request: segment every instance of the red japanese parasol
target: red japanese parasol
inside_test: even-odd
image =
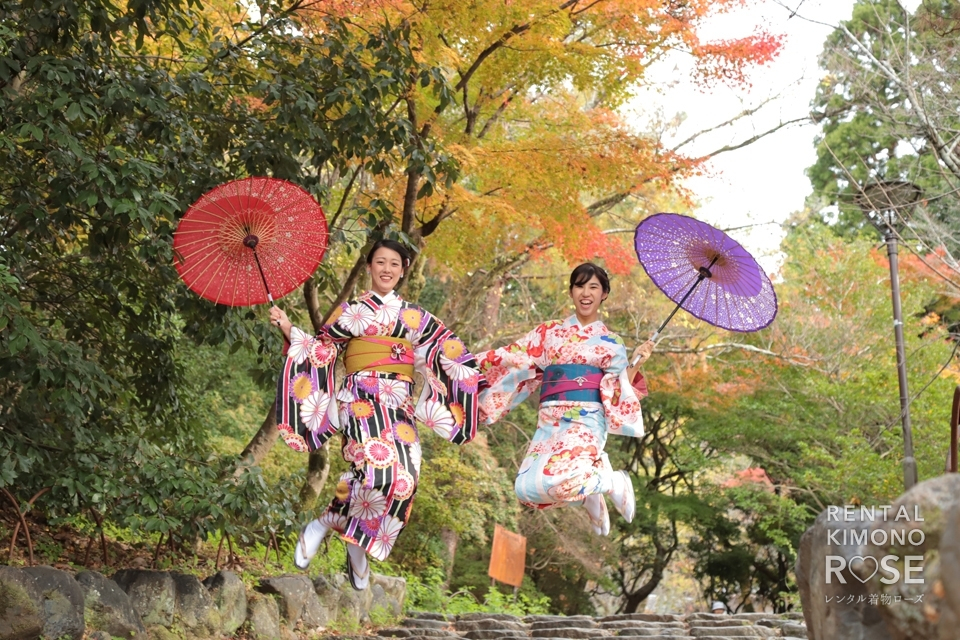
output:
[[[181,220],[174,235],[175,267],[187,286],[201,296],[218,304],[233,306],[252,306],[279,298],[300,286],[317,268],[327,247],[328,229],[322,208],[310,194],[300,187],[281,179],[252,177],[223,184],[205,194],[192,205]]]

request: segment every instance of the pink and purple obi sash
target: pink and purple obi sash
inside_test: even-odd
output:
[[[551,401],[592,402],[601,402],[600,384],[604,374],[602,369],[593,366],[581,364],[563,364],[549,366],[544,369],[543,374],[540,402]]]

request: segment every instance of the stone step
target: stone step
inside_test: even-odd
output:
[[[534,621],[529,625],[532,630],[560,628],[585,628],[594,629],[598,627],[597,623],[594,619],[590,618],[569,617],[569,618],[558,617],[546,620]]]
[[[458,633],[464,638],[471,640],[498,640],[508,638],[520,638],[529,639],[530,637],[526,632],[514,630],[496,629],[465,631],[458,629]]]
[[[761,626],[780,629],[783,636],[787,636],[803,638],[807,637],[807,630],[804,621],[791,618],[770,618],[757,621],[756,625]]]
[[[763,619],[753,622],[758,626],[763,626],[773,628],[780,628],[786,624],[796,624],[796,621],[786,619],[768,618]]]
[[[651,622],[667,622],[674,621],[678,622],[682,621],[682,616],[671,614],[635,613],[628,614],[617,614],[598,618],[597,621],[601,623],[631,620],[637,620]]]
[[[757,636],[744,635],[726,636],[715,635],[713,636],[693,636],[693,640],[755,640]],[[778,636],[771,636],[776,637],[781,640]]]
[[[408,615],[408,618],[439,621],[452,621],[456,619],[456,616],[449,614],[443,614],[432,612],[411,611]]]
[[[531,630],[530,635],[535,638],[564,638],[576,640],[611,637],[611,633],[602,629],[570,627],[555,627],[553,628],[535,628]]]
[[[624,630],[616,636],[617,640],[622,640],[626,638],[670,637],[684,637],[689,635],[689,631],[684,627],[679,627],[675,628],[643,628]]]
[[[536,636],[534,640],[571,640],[568,636],[558,635],[552,636]],[[611,636],[605,636],[605,638],[609,638],[611,640],[619,640],[619,637]],[[644,636],[642,640],[650,640],[651,636]],[[557,630],[559,632],[563,630]],[[578,638],[573,640],[579,640]]]
[[[808,638],[808,634],[806,626],[802,624],[788,623],[781,626],[781,633],[785,636],[804,638]]]
[[[684,618],[688,621],[699,619],[731,619],[749,621],[755,621],[761,619],[775,617],[775,614],[761,612],[757,612],[730,614],[716,614],[702,612],[704,613],[697,613],[687,614]]]
[[[690,628],[724,628],[731,627],[738,628],[762,626],[746,620],[740,620],[729,618],[731,619],[705,620],[692,620],[687,623]],[[763,627],[768,629],[770,627]]]
[[[488,613],[479,612],[475,613],[468,613],[457,616],[457,621],[471,621],[487,619],[492,620],[500,620],[520,622],[525,622],[528,620],[512,615],[506,614]]]
[[[601,629],[618,632],[620,636],[626,634],[624,632],[633,629],[662,629],[677,628],[684,629],[688,626],[680,621],[658,622],[650,622],[636,620],[632,621],[624,621],[606,622],[601,624]]]
[[[595,622],[595,618],[591,616],[583,615],[566,616],[560,615],[528,615],[523,618],[523,622],[529,623],[555,621],[587,620],[588,621]]]
[[[688,626],[680,622],[635,622],[630,626],[617,629],[607,629],[620,636],[642,635],[649,632],[658,633],[673,633],[674,630],[684,630]]]
[[[451,631],[440,629],[406,628],[401,627],[399,628],[390,628],[379,630],[376,634],[381,637],[405,638],[418,637],[441,638],[454,638],[459,637],[457,633]]]
[[[641,635],[621,636],[617,636],[618,640],[622,638],[624,640],[700,640],[689,636],[685,630],[680,630],[680,633],[676,635],[665,634],[653,635]]]
[[[766,627],[750,626],[729,626],[727,627],[691,627],[690,631],[690,635],[700,638],[708,637],[741,638],[762,638],[777,637],[778,634],[773,630]]]
[[[434,620],[418,618],[410,618],[408,617],[401,621],[400,625],[406,628],[425,629],[445,629],[451,626],[454,623],[443,620]]]
[[[509,630],[521,632],[525,635],[529,630],[531,626],[518,621],[510,620],[499,620],[486,618],[475,620],[461,620],[456,622],[456,629],[462,632],[488,630]]]

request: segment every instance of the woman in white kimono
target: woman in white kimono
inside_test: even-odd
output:
[[[572,503],[585,505],[596,534],[608,535],[611,523],[603,495],[610,496],[616,508],[629,523],[635,513],[635,498],[631,479],[626,471],[613,471],[604,449],[608,433],[637,437],[644,434],[639,399],[646,395],[646,387],[638,367],[652,354],[654,343],[648,341],[635,350],[636,366],[629,366],[624,342],[599,320],[599,308],[610,292],[609,279],[604,269],[589,262],[578,266],[571,275],[569,292],[575,306],[575,314],[563,321],[546,322],[512,344],[476,356],[489,387],[480,392],[479,413],[482,423],[493,424],[540,387],[540,404],[537,428],[518,473],[514,488],[522,503],[533,508],[548,508]]]

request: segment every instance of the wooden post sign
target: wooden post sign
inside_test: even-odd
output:
[[[505,529],[498,524],[495,528],[490,562],[488,574],[494,580],[519,588],[523,580],[525,569],[526,538],[522,535],[511,532]]]

